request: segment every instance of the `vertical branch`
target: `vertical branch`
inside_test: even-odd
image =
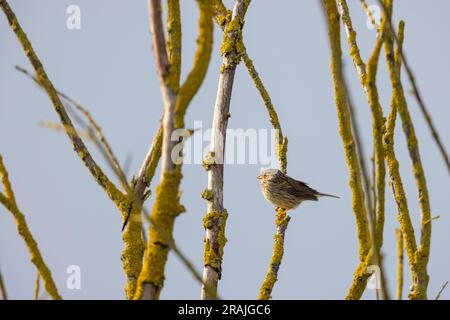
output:
[[[375,227],[374,242],[377,247],[378,253],[383,243],[384,216],[385,206],[385,188],[386,184],[385,180],[386,172],[384,156],[383,136],[383,132],[385,128],[384,123],[385,122],[381,105],[379,101],[378,90],[376,84],[376,78],[378,67],[378,63],[382,41],[382,36],[379,35],[373,52],[367,63],[367,88],[369,104],[370,105],[373,119],[373,128],[374,148],[375,172],[377,196],[376,209],[376,222]]]
[[[155,204],[151,216],[154,223],[160,228],[167,231],[171,238],[173,227],[173,219],[167,217],[171,215],[176,215],[182,211],[178,206],[178,195],[175,188],[177,179],[181,179],[180,172],[174,173],[175,166],[171,158],[171,153],[174,143],[171,139],[173,128],[173,119],[175,110],[176,92],[179,87],[179,80],[181,64],[181,25],[180,21],[179,2],[175,0],[168,0],[168,39],[166,43],[161,16],[162,15],[161,0],[148,0],[152,45],[159,77],[164,109],[162,124],[161,161],[161,173],[160,184],[156,190]],[[160,234],[150,226],[149,231],[149,240],[144,259],[143,267],[139,272],[135,290],[129,290],[128,297],[140,299],[158,299],[159,291],[162,286],[164,268],[168,253],[168,246],[164,244],[172,239],[161,239]],[[152,265],[153,275],[149,271],[149,264]],[[147,170],[142,168],[139,173],[143,173]],[[142,180],[138,179],[137,183]]]
[[[397,241],[397,291],[396,296],[397,300],[402,300],[403,282],[403,271],[404,257],[403,253],[404,249],[403,240],[403,235],[401,229],[395,229],[395,233]]]
[[[8,176],[8,173],[4,165],[2,158],[0,154],[0,173],[5,191],[4,194],[0,191],[0,202],[14,217],[19,235],[22,237],[27,247],[30,254],[31,261],[36,267],[43,280],[46,291],[48,292],[53,299],[58,300],[62,299],[58,292],[57,288],[50,271],[43,259],[37,244],[28,227],[25,217],[18,207],[16,201]]]
[[[391,104],[391,109],[388,117],[385,135],[384,134],[385,153],[386,161],[388,168],[390,179],[390,184],[398,210],[398,219],[405,249],[409,262],[411,275],[414,283],[414,279],[418,277],[418,270],[415,262],[417,250],[417,245],[411,220],[408,207],[406,195],[404,191],[403,184],[400,174],[399,168],[399,164],[396,158],[394,147],[394,139],[395,125],[397,114],[397,104],[393,93]],[[396,72],[395,77],[399,77],[400,62],[395,60],[393,49],[393,42],[386,38],[385,42],[386,52],[386,56],[394,59],[391,63],[395,64]],[[390,4],[388,8],[392,8]]]
[[[386,56],[392,87],[393,103],[397,108],[402,121],[402,125],[407,141],[407,145],[412,164],[413,173],[416,183],[419,199],[419,205],[421,212],[421,229],[420,244],[415,253],[414,259],[410,263],[415,270],[412,272],[413,278],[413,289],[409,296],[412,299],[427,299],[427,290],[429,279],[427,272],[427,266],[430,252],[431,232],[431,214],[429,197],[426,179],[421,160],[418,143],[413,123],[410,115],[405,97],[402,83],[400,78],[399,65],[396,63],[393,49],[394,37],[392,28],[387,32],[385,42]],[[386,11],[386,8],[390,8],[392,4],[392,0],[386,0],[387,6],[384,6],[387,21],[391,21],[392,9]],[[404,55],[402,59],[404,64]]]
[[[188,105],[200,87],[206,74],[209,63],[212,48],[213,32],[211,0],[197,0],[200,11],[198,45],[193,67],[186,80],[180,88],[179,84],[181,63],[181,25],[179,7],[179,1],[169,0],[168,5],[168,35],[167,46],[161,47],[164,36],[162,27],[160,1],[149,0],[149,14],[151,18],[152,40],[155,55],[164,57],[156,59],[168,64],[158,71],[160,77],[161,88],[164,104],[164,114],[162,128],[162,163],[160,183],[156,191],[156,197],[151,216],[151,223],[149,227],[149,238],[144,260],[144,264],[138,280],[138,286],[133,299],[158,299],[163,286],[165,265],[173,239],[172,235],[175,219],[179,214],[185,211],[184,207],[180,204],[180,195],[179,188],[182,177],[181,165],[176,165],[172,158],[172,151],[177,141],[172,141],[172,134],[175,128],[179,129],[184,126],[184,117]]]
[[[403,295],[404,267],[404,238],[401,229],[395,229],[395,232],[397,240],[397,292],[396,294],[397,300],[401,300]],[[394,58],[395,62],[398,66],[398,72],[400,72],[401,64],[401,56],[400,52],[402,51],[403,42],[404,38],[404,24],[401,20],[399,24],[398,37],[398,45],[396,49]]]
[[[166,172],[172,172],[176,166],[172,160],[171,153],[175,143],[172,139],[172,135],[174,128],[175,103],[176,103],[181,70],[181,20],[178,0],[168,0],[168,17],[167,21],[168,35],[167,45],[168,65],[169,70],[166,78],[161,80],[161,89],[163,97],[164,107],[164,112],[162,124],[163,126],[163,136],[161,164],[161,180],[162,180]]]
[[[380,251],[383,241],[384,218],[385,200],[385,178],[386,172],[384,158],[383,136],[384,124],[383,111],[380,103],[376,83],[376,77],[380,52],[383,39],[379,33],[374,50],[366,66],[361,58],[356,38],[356,33],[353,27],[348,7],[345,0],[338,0],[339,6],[342,15],[342,19],[346,32],[350,49],[350,55],[353,61],[361,83],[368,100],[372,115],[372,126],[374,145],[375,177],[374,185],[376,185],[377,197],[375,207],[375,221],[371,221],[371,225],[372,243],[375,247],[373,253],[374,263],[380,267],[380,273],[383,298],[388,298],[387,291],[385,286],[384,273],[381,264],[381,258]]]
[[[366,205],[368,213],[369,221],[372,225],[376,218],[374,207],[376,206],[373,201],[375,197],[372,198],[372,185],[371,180],[376,181],[374,177],[369,177],[369,171],[366,162],[364,153],[364,149],[361,136],[356,114],[356,110],[354,106],[353,102],[351,98],[351,94],[347,85],[347,79],[345,78],[345,74],[343,74],[344,79],[343,83],[346,88],[345,89],[348,94],[347,98],[347,102],[349,110],[349,114],[351,122],[352,131],[354,135],[355,139],[358,158],[361,169],[363,183],[364,189],[366,196]]]
[[[202,0],[197,2],[199,7],[200,13],[199,21],[198,22],[199,34],[197,38],[197,48],[192,69],[191,70],[183,84],[180,88],[175,108],[175,128],[179,129],[185,127],[184,118],[188,106],[202,84],[207,72],[209,64],[206,62],[210,61],[212,51],[213,37],[213,9],[210,0]]]
[[[417,250],[417,246],[413,228],[410,216],[405,192],[404,191],[403,185],[399,170],[399,164],[396,158],[394,148],[394,132],[397,113],[397,107],[394,101],[392,101],[391,108],[388,119],[384,140],[386,148],[386,162],[387,162],[390,179],[390,183],[398,211],[398,218],[404,240],[404,244],[410,265],[412,275],[416,274],[415,267],[415,254]]]
[[[221,276],[221,268],[223,253],[223,249],[226,241],[225,234],[225,228],[226,220],[228,215],[223,205],[223,182],[224,159],[226,132],[233,83],[236,67],[240,60],[243,48],[242,39],[242,29],[244,22],[244,17],[250,2],[249,0],[237,0],[233,9],[231,19],[225,28],[221,50],[223,58],[214,111],[210,149],[210,160],[205,167],[208,169],[208,190],[212,193],[212,197],[209,197],[207,208],[208,212],[203,219],[205,229],[206,229],[204,244],[204,262],[203,285],[201,291],[201,299],[212,299],[216,298],[217,288],[218,282]]]
[[[354,138],[352,133],[347,102],[347,94],[343,85],[341,54],[339,14],[334,0],[323,0],[323,4],[326,15],[328,27],[328,32],[331,54],[331,71],[333,80],[335,100],[337,110],[339,126],[339,132],[343,142],[346,160],[349,171],[349,183],[352,193],[352,205],[355,216],[359,246],[359,256],[361,261],[365,261],[369,252],[370,246],[370,240],[366,216],[365,203],[365,196],[362,186],[360,169],[356,152]]]
[[[182,38],[181,24],[180,7],[179,0],[167,0],[167,41],[166,45],[167,51],[169,69],[166,81],[166,85],[176,94],[180,85],[181,70]]]

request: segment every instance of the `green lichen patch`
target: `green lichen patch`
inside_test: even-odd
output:
[[[206,189],[202,191],[201,196],[204,199],[208,201],[212,200],[214,195],[213,191],[209,189]]]
[[[220,279],[221,271],[221,267],[225,244],[226,244],[227,240],[225,236],[225,230],[226,222],[228,215],[227,211],[220,212],[212,211],[207,213],[203,219],[203,225],[205,229],[210,229],[212,236],[209,238],[205,238],[204,251],[204,265],[207,265],[215,269],[218,273]]]
[[[223,68],[233,67],[237,65],[240,61],[244,52],[245,52],[245,47],[243,42],[242,33],[242,28],[245,21],[240,17],[234,17],[226,26],[223,35],[223,39],[221,47],[221,52],[222,56],[228,58],[227,64]]]
[[[202,166],[206,171],[210,170],[211,166],[215,164],[216,164],[215,159],[215,152],[211,151],[210,152],[209,151],[205,157],[205,158],[202,162]]]
[[[172,236],[175,219],[178,215],[186,210],[180,203],[179,185],[182,177],[181,171],[181,167],[176,167],[174,171],[164,173],[161,183],[156,189],[156,196],[154,205],[151,216],[154,226],[150,226],[149,231],[149,239],[151,239],[146,250],[143,267],[139,277],[139,284],[136,292],[135,297],[139,297],[142,292],[142,283],[151,283],[159,288],[163,286],[164,278],[164,271],[170,245],[173,241]]]

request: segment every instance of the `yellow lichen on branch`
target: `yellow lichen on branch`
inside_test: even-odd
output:
[[[137,199],[130,199],[128,209],[121,214],[125,217],[128,217],[127,227],[124,231],[122,236],[125,246],[121,257],[124,271],[126,275],[127,279],[125,290],[127,299],[132,299],[136,290],[138,278],[141,272],[142,266],[142,261],[145,245],[142,236],[142,202]]]
[[[151,155],[150,153],[149,163],[145,172],[145,179],[144,183],[149,187],[150,183],[154,176],[159,160],[161,157],[163,135],[163,131],[161,125],[158,129],[156,134],[153,140],[151,150],[150,148]]]
[[[392,107],[391,114],[393,119],[387,120],[392,122],[391,128],[395,126],[396,108],[401,119],[404,133],[407,141],[407,145],[412,164],[412,170],[416,183],[418,194],[419,205],[421,212],[421,226],[420,245],[416,247],[412,245],[416,243],[412,226],[402,227],[405,239],[405,247],[407,252],[410,265],[413,285],[413,289],[409,296],[410,299],[426,299],[429,279],[427,272],[427,266],[430,252],[431,232],[431,212],[428,192],[425,175],[421,161],[417,138],[415,134],[414,126],[409,112],[400,76],[400,64],[396,60],[394,50],[394,37],[393,30],[389,27],[385,41],[386,57],[392,88]],[[398,163],[393,156],[393,152],[390,152],[391,158],[387,161],[392,170],[391,179],[394,183],[394,192],[399,193],[397,184],[400,177],[397,173],[398,169]],[[392,0],[387,0],[385,3],[385,19],[391,20],[392,10]],[[397,204],[407,210],[406,198],[400,194],[395,194]],[[393,144],[393,129],[389,128],[386,133],[389,143]],[[405,219],[404,215],[408,214],[408,220],[410,219],[407,211],[402,213],[399,209],[401,215]],[[403,34],[399,37],[403,38]]]
[[[373,249],[371,249],[365,259],[359,263],[354,273],[353,279],[351,285],[347,294],[345,298],[347,300],[359,300],[364,292],[367,284],[367,280],[370,278],[371,274],[368,268],[372,264],[373,254]]]
[[[203,219],[203,225],[206,230],[210,230],[214,228],[214,233],[215,235],[214,239],[210,239],[206,238],[204,244],[204,265],[208,265],[216,270],[218,274],[220,280],[221,272],[221,268],[224,250],[225,245],[227,241],[225,234],[226,222],[228,217],[228,213],[226,211],[220,212],[213,211],[206,214]]]
[[[404,250],[403,239],[403,235],[401,229],[395,229],[395,233],[397,242],[397,289],[396,296],[397,300],[402,300],[403,282],[403,272],[404,256],[403,254]]]
[[[268,112],[270,121],[273,127],[276,131],[276,150],[279,162],[280,170],[285,173],[287,169],[287,150],[288,140],[283,135],[278,115],[270,97],[259,75],[254,66],[253,62],[250,58],[245,49],[242,58],[253,81],[262,98]]]
[[[384,138],[384,142],[386,147],[386,158],[390,179],[391,188],[392,188],[397,206],[398,214],[398,218],[405,241],[405,248],[410,262],[414,262],[414,258],[417,246],[414,234],[414,231],[409,213],[407,201],[399,169],[399,164],[396,158],[394,148],[394,132],[397,113],[397,108],[395,103],[392,103],[388,119],[386,131]]]
[[[370,216],[371,244],[376,247],[372,252],[373,263],[379,266],[381,281],[383,298],[388,298],[388,294],[385,285],[386,284],[383,271],[380,252],[383,242],[384,217],[385,203],[385,179],[386,173],[383,140],[383,136],[385,120],[383,116],[383,111],[379,101],[378,90],[376,84],[376,78],[378,67],[378,62],[383,41],[382,34],[378,34],[374,49],[366,65],[361,56],[356,37],[356,32],[353,28],[348,6],[346,0],[338,0],[339,6],[342,16],[342,20],[347,34],[347,38],[350,49],[350,55],[352,59],[360,81],[366,95],[372,114],[372,126],[374,150],[374,184],[376,187],[376,193],[375,213],[374,217]],[[363,292],[366,282],[358,280],[361,268],[359,266],[355,273],[355,278],[349,291],[349,296],[356,297],[352,292]],[[352,286],[359,285],[364,287],[357,289]]]
[[[4,189],[4,194],[0,191],[0,202],[14,217],[19,235],[22,237],[29,251],[31,261],[36,267],[43,281],[46,290],[53,299],[58,300],[62,299],[58,292],[57,288],[50,271],[43,259],[37,244],[28,227],[24,214],[19,209],[8,177],[8,173],[4,165],[2,156],[0,154],[0,173]]]
[[[276,151],[279,162],[280,170],[285,173],[287,169],[287,153],[288,141],[287,137],[284,137],[282,131],[277,112],[273,104],[269,94],[262,81],[251,59],[248,54],[242,39],[240,39],[239,57],[243,60],[247,70],[262,98],[269,115],[269,119],[273,127],[276,131]],[[225,33],[228,24],[231,20],[231,11],[228,11],[221,0],[214,0],[215,15],[217,23]]]
[[[274,286],[278,278],[278,273],[282,260],[284,253],[284,248],[285,232],[287,228],[289,222],[291,218],[283,212],[279,211],[276,218],[276,232],[274,236],[273,254],[270,261],[269,268],[259,291],[258,300],[267,300],[271,298],[271,294]]]
[[[156,228],[150,224],[149,229],[149,242],[144,257],[143,267],[139,276],[137,289],[134,295],[134,299],[142,299],[143,287],[146,284],[151,284],[156,288],[157,292],[155,299],[159,297],[159,290],[163,287],[164,279],[164,271],[170,246],[173,241],[172,236],[175,219],[179,214],[185,211],[184,207],[179,202],[179,194],[178,190],[182,175],[180,167],[178,167],[172,172],[165,172],[162,180],[156,191],[156,197],[151,216],[152,221]]]
[[[335,104],[336,104],[340,134],[343,142],[346,161],[349,171],[349,184],[352,194],[352,206],[355,216],[359,246],[359,256],[361,261],[365,261],[370,249],[370,240],[365,205],[365,197],[361,180],[361,174],[349,117],[346,93],[343,85],[341,56],[342,54],[340,40],[340,22],[339,15],[336,4],[334,0],[323,0],[328,26],[328,33],[331,52],[331,69],[334,88]]]
[[[169,61],[169,68],[167,76],[165,80],[167,85],[172,91],[176,93],[179,88],[181,72],[181,64],[182,54],[181,50],[182,42],[181,21],[179,0],[167,0],[167,39],[166,48]]]
[[[142,270],[138,280],[138,288],[133,295],[134,299],[158,299],[164,280],[164,271],[169,250],[174,246],[172,236],[175,219],[184,209],[179,200],[180,191],[179,189],[182,176],[181,171],[181,165],[174,165],[172,169],[163,169],[161,180],[157,189],[155,202],[150,219],[152,223],[149,227],[149,238]],[[172,91],[174,101],[173,120],[169,125],[176,129],[184,128],[184,117],[188,106],[194,96],[198,91],[206,75],[211,55],[213,38],[213,13],[211,0],[197,0],[200,12],[199,21],[199,34],[197,40],[197,49],[193,67],[182,86],[179,86],[181,61],[181,30],[179,6],[179,1],[170,0],[168,8],[168,31],[167,50],[169,66],[169,74],[165,76],[163,85],[168,86],[168,90],[161,91]],[[158,131],[162,137],[155,142],[164,149],[164,141],[171,136],[169,132],[165,133]],[[163,162],[172,161],[169,154],[163,153]],[[149,167],[147,175],[153,174],[156,167]],[[166,108],[165,113],[173,111]],[[153,30],[154,34],[162,30]],[[156,52],[165,53],[160,50],[154,50]],[[150,6],[155,5],[150,2]],[[167,133],[169,137],[164,137]],[[157,154],[161,156],[161,152]]]
[[[384,124],[385,120],[383,116],[383,111],[379,101],[378,90],[376,84],[376,79],[379,57],[383,41],[383,37],[379,34],[372,54],[369,59],[366,66],[361,57],[356,38],[356,32],[353,28],[349,11],[347,4],[345,0],[339,0],[339,5],[342,12],[342,20],[346,29],[348,41],[350,48],[350,55],[353,61],[359,76],[361,84],[366,94],[372,115],[372,126],[375,152],[376,176],[377,199],[376,208],[376,223],[374,227],[374,242],[379,249],[382,245],[384,221],[385,193],[385,169],[383,140]]]
[[[213,44],[213,23],[212,19],[213,15],[213,9],[211,4],[211,0],[199,0],[197,2],[199,7],[200,15],[198,24],[199,28],[199,34],[197,40],[197,51],[195,55],[193,67],[187,78],[179,90],[178,97],[175,108],[174,126],[179,129],[184,127],[184,118],[186,111],[186,109],[194,96],[200,87],[205,77],[209,65]]]
[[[210,191],[208,196],[207,213],[205,217],[205,236],[203,282],[201,290],[201,300],[217,299],[217,289],[221,274],[221,266],[225,235],[225,218],[210,219],[211,214],[220,215],[226,212],[223,201],[224,169],[223,159],[224,159],[226,140],[226,132],[230,111],[230,104],[234,78],[236,68],[240,61],[244,47],[242,40],[242,30],[245,15],[251,0],[236,0],[232,14],[227,16],[226,20],[222,21],[223,38],[221,46],[222,61],[213,118],[210,149],[207,159],[203,162],[203,166],[208,172],[208,187]],[[213,3],[215,11],[225,11],[223,4],[219,5],[218,0]]]
[[[369,104],[370,105],[373,119],[372,122],[373,134],[375,153],[375,174],[377,194],[376,211],[376,222],[375,227],[374,242],[377,247],[379,251],[383,243],[383,238],[385,202],[385,187],[386,183],[385,178],[386,174],[383,139],[383,135],[385,128],[385,119],[383,115],[383,111],[379,101],[378,90],[376,84],[376,77],[379,58],[383,39],[381,35],[378,38],[373,52],[367,63],[367,89]]]

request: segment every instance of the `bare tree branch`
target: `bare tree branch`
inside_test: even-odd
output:
[[[89,132],[91,130],[88,130],[88,137],[100,148],[98,148],[111,168],[118,178],[122,186],[127,192],[129,191],[127,188],[128,182],[124,173],[121,169],[121,166],[111,147],[111,146],[105,137],[101,128],[98,124],[94,119],[88,110],[83,107],[76,101],[66,94],[56,89],[57,94],[63,99],[65,100],[72,106],[84,115],[87,120],[87,123],[82,120],[78,117],[75,118],[75,122],[81,122],[85,126],[90,126],[94,132],[95,132],[96,136],[92,136]],[[41,89],[46,90],[38,80],[37,77],[33,75],[25,69],[19,66],[15,66],[15,69],[28,77],[34,81]],[[62,131],[64,131],[64,127],[61,126]]]
[[[212,198],[208,200],[207,208],[208,212],[204,218],[204,226],[206,230],[205,236],[204,263],[203,284],[201,292],[201,299],[214,299],[217,291],[217,285],[221,275],[221,265],[224,247],[226,240],[224,233],[226,221],[228,215],[223,205],[223,182],[224,158],[226,134],[233,83],[236,67],[240,60],[242,52],[242,34],[243,20],[250,1],[241,0],[237,0],[235,4],[231,18],[225,30],[221,50],[223,57],[214,111],[212,129],[210,149],[210,154],[213,161],[206,166],[208,170],[208,188],[212,193]],[[207,288],[213,288],[212,294]]]
[[[138,289],[134,295],[134,299],[158,299],[163,286],[165,265],[173,240],[172,236],[175,219],[179,214],[185,211],[179,200],[180,196],[179,188],[182,176],[181,171],[181,165],[176,165],[172,156],[172,152],[177,141],[172,141],[172,134],[175,128],[179,129],[184,126],[184,117],[187,107],[203,81],[209,64],[212,47],[212,37],[213,29],[211,0],[198,0],[197,3],[200,11],[199,22],[199,34],[197,40],[197,50],[193,67],[181,88],[179,84],[181,63],[181,24],[178,0],[168,0],[168,38],[165,51],[157,47],[162,45],[160,40],[164,38],[161,22],[161,10],[158,1],[148,1],[153,36],[152,40],[155,54],[160,62],[165,60],[157,57],[167,54],[168,58],[168,72],[159,71],[161,90],[163,98],[164,112],[162,123],[162,159],[160,183],[156,191],[156,197],[151,216],[152,223],[149,229],[149,239],[144,260],[144,265],[139,277]],[[164,67],[161,63],[158,68]]]
[[[387,26],[387,30],[384,43],[386,53],[386,57],[392,89],[392,94],[391,113],[389,117],[392,115],[392,129],[395,125],[395,114],[398,110],[407,142],[408,151],[411,159],[413,173],[416,183],[420,212],[421,210],[421,226],[420,245],[416,247],[413,254],[409,252],[408,257],[410,265],[413,285],[413,289],[409,296],[410,299],[426,299],[429,280],[429,276],[427,272],[427,265],[429,260],[431,239],[431,212],[429,196],[425,173],[423,168],[417,139],[414,127],[406,100],[400,75],[400,64],[394,50],[394,40],[396,37],[389,21],[392,19],[392,0],[386,0],[386,4],[384,14]],[[412,250],[409,238],[415,238],[411,225],[411,230],[402,230],[405,236],[407,252]],[[391,179],[397,184],[396,178],[401,181],[397,175],[398,168],[395,168],[395,163],[394,159],[390,163],[392,171]],[[401,198],[396,196],[397,203],[404,202],[407,210],[406,202],[406,198]],[[398,45],[398,56],[405,58],[401,54],[402,45]],[[400,23],[399,33],[403,34],[403,23]],[[390,144],[394,143],[393,138],[389,137]],[[393,132],[386,130],[393,137]],[[404,38],[402,35],[397,38]]]

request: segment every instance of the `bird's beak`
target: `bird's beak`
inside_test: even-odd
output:
[[[258,175],[257,178],[259,180],[260,180],[264,177],[262,175]]]

